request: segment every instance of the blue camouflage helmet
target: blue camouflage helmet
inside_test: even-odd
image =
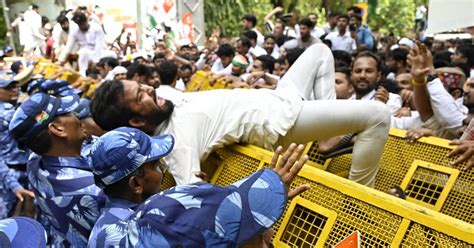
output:
[[[126,177],[132,173],[145,163],[158,160],[163,157],[169,154],[173,148],[174,144],[174,139],[172,135],[166,135],[150,137],[139,129],[127,127],[121,127],[106,133],[97,140],[91,149],[91,165],[94,175],[101,179],[102,187],[115,183]]]
[[[10,247],[14,248],[33,247],[46,247],[46,234],[45,230],[41,224],[33,219],[25,217],[15,217],[11,218],[0,220],[0,247]]]
[[[66,114],[72,112],[79,104],[79,97],[76,95],[72,95],[65,97],[56,97],[43,93],[36,93],[31,96],[24,102],[18,108],[15,112],[9,126],[9,130],[14,138],[18,141],[24,141],[33,138],[43,130],[47,128],[48,126],[56,116]]]
[[[16,82],[16,80],[14,78],[14,74],[10,73],[6,71],[0,71],[0,88],[5,88],[9,86],[11,84]]]
[[[200,184],[180,185],[153,196],[148,199],[136,209],[135,214],[129,217],[127,230],[129,244],[133,247],[236,247],[242,245],[266,231],[280,218],[284,211],[287,200],[287,191],[286,186],[281,180],[279,175],[271,169],[263,169],[227,187],[221,187],[210,184]]]
[[[61,96],[78,95],[82,93],[82,91],[71,86],[68,81],[64,80],[53,80],[41,78],[40,79],[36,79],[29,83],[28,86],[27,91],[29,95],[39,92],[47,93],[48,94],[57,96]]]
[[[74,108],[74,112],[78,114],[78,118],[82,120],[83,119],[89,117],[91,117],[90,109],[89,104],[90,106],[90,100],[86,98],[81,98],[79,104],[75,110]]]

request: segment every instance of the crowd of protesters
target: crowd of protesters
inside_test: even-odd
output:
[[[288,187],[308,157],[297,158],[304,151],[301,143],[317,140],[320,153],[331,156],[353,146],[353,160],[349,179],[368,186],[373,186],[389,127],[407,130],[407,142],[414,142],[424,136],[434,136],[451,140],[457,147],[446,156],[455,157],[453,166],[467,161],[466,170],[474,165],[473,117],[474,109],[474,46],[471,40],[435,40],[416,33],[416,37],[378,36],[363,21],[362,10],[357,7],[348,8],[346,13],[329,13],[324,25],[317,25],[318,14],[295,11],[286,15],[279,6],[267,14],[261,24],[253,14],[243,15],[241,37],[222,37],[216,28],[203,46],[176,41],[173,37],[159,30],[150,31],[140,48],[125,31],[110,44],[106,44],[106,34],[97,14],[85,7],[64,11],[53,22],[41,16],[39,6],[33,4],[12,23],[12,28],[20,31],[21,59],[6,66],[8,59],[15,56],[11,44],[3,48],[0,87],[0,199],[0,227],[14,231],[5,236],[11,244],[60,247],[153,246],[244,245],[266,247],[272,235],[271,227],[283,213],[287,200],[309,189],[306,185],[289,191]],[[220,187],[206,183],[206,175],[200,171],[200,162],[216,148],[235,142],[255,144],[276,152],[271,165],[228,187]],[[207,76],[210,86],[221,81],[230,89],[193,93],[184,91],[199,91],[201,85],[190,86],[198,70]],[[179,186],[160,193],[163,170],[169,170]],[[45,61],[61,68],[52,76],[36,69]],[[57,79],[64,72],[74,75],[74,82]],[[271,202],[253,203],[271,197]]]

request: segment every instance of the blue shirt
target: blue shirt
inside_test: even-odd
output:
[[[372,32],[367,27],[363,26],[362,26],[357,30],[356,34],[360,44],[363,45],[367,45],[368,49],[372,49],[374,45],[374,41],[373,39]]]
[[[17,143],[10,134],[8,127],[16,109],[12,104],[4,102],[0,102],[0,157],[4,159],[4,160],[7,165],[11,165],[26,164],[28,159],[29,153],[25,151],[19,149]]]
[[[86,247],[90,233],[99,215],[99,211],[105,202],[105,198],[100,188],[95,185],[94,178],[86,159],[82,157],[42,157],[34,154],[28,162],[27,167],[29,183],[36,195],[37,204],[45,218],[50,222],[50,231],[51,245],[59,247]]]
[[[16,204],[16,197],[14,194],[16,190],[23,188],[21,184],[18,181],[25,173],[20,172],[9,168],[5,163],[2,157],[0,157],[0,219],[7,218],[9,214],[14,208]]]
[[[121,247],[126,246],[125,238],[127,229],[127,222],[123,221],[125,220],[134,213],[134,210],[139,204],[122,199],[107,197],[106,205],[101,211],[101,213],[91,233],[89,240],[88,247],[92,248],[99,247],[109,247],[113,246],[115,247],[119,246]]]
[[[245,232],[247,237],[254,236],[256,230],[265,230],[278,220],[286,205],[286,189],[277,173],[265,168],[253,174],[249,177],[235,183],[228,187],[221,187],[206,183],[198,183],[178,186],[154,195],[138,206],[128,202],[115,200],[115,207],[104,211],[95,227],[88,247],[103,247],[107,245],[139,247],[235,247],[238,236]],[[263,201],[274,203],[274,206],[263,213],[256,210],[261,206],[262,191],[273,191],[273,196],[278,195],[277,199],[265,194]],[[239,194],[237,188],[242,189]]]

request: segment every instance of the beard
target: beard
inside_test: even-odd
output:
[[[168,120],[173,112],[174,108],[174,104],[169,100],[165,99],[165,103],[161,109],[156,109],[156,111],[151,115],[150,116],[150,121],[155,124],[158,125],[167,120]]]
[[[369,93],[373,90],[375,89],[375,85],[372,85],[368,83],[367,87],[363,88],[358,87],[357,84],[353,84],[354,91],[355,91],[357,95],[364,96]]]

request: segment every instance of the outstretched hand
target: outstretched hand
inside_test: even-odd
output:
[[[307,154],[298,160],[303,151],[304,147],[302,144],[298,145],[292,143],[288,148],[279,160],[279,157],[283,150],[281,146],[277,148],[271,161],[270,166],[281,178],[282,180],[287,186],[289,188],[294,179],[308,159]],[[297,196],[310,188],[310,185],[302,185],[288,192],[288,198],[291,199]]]
[[[425,45],[417,42],[415,46],[410,50],[408,57],[408,62],[411,66],[411,73],[415,82],[424,82],[430,71],[433,67],[433,59],[431,53]]]
[[[17,197],[20,202],[23,202],[25,197],[32,197],[34,198],[35,196],[33,192],[22,188],[20,189],[19,189],[15,192],[15,196]]]
[[[467,161],[467,165],[464,168],[464,170],[468,170],[474,167],[474,141],[460,140],[454,140],[449,143],[451,145],[459,145],[446,155],[450,158],[459,155],[460,155],[457,159],[450,163],[453,165],[457,165],[466,161]]]

